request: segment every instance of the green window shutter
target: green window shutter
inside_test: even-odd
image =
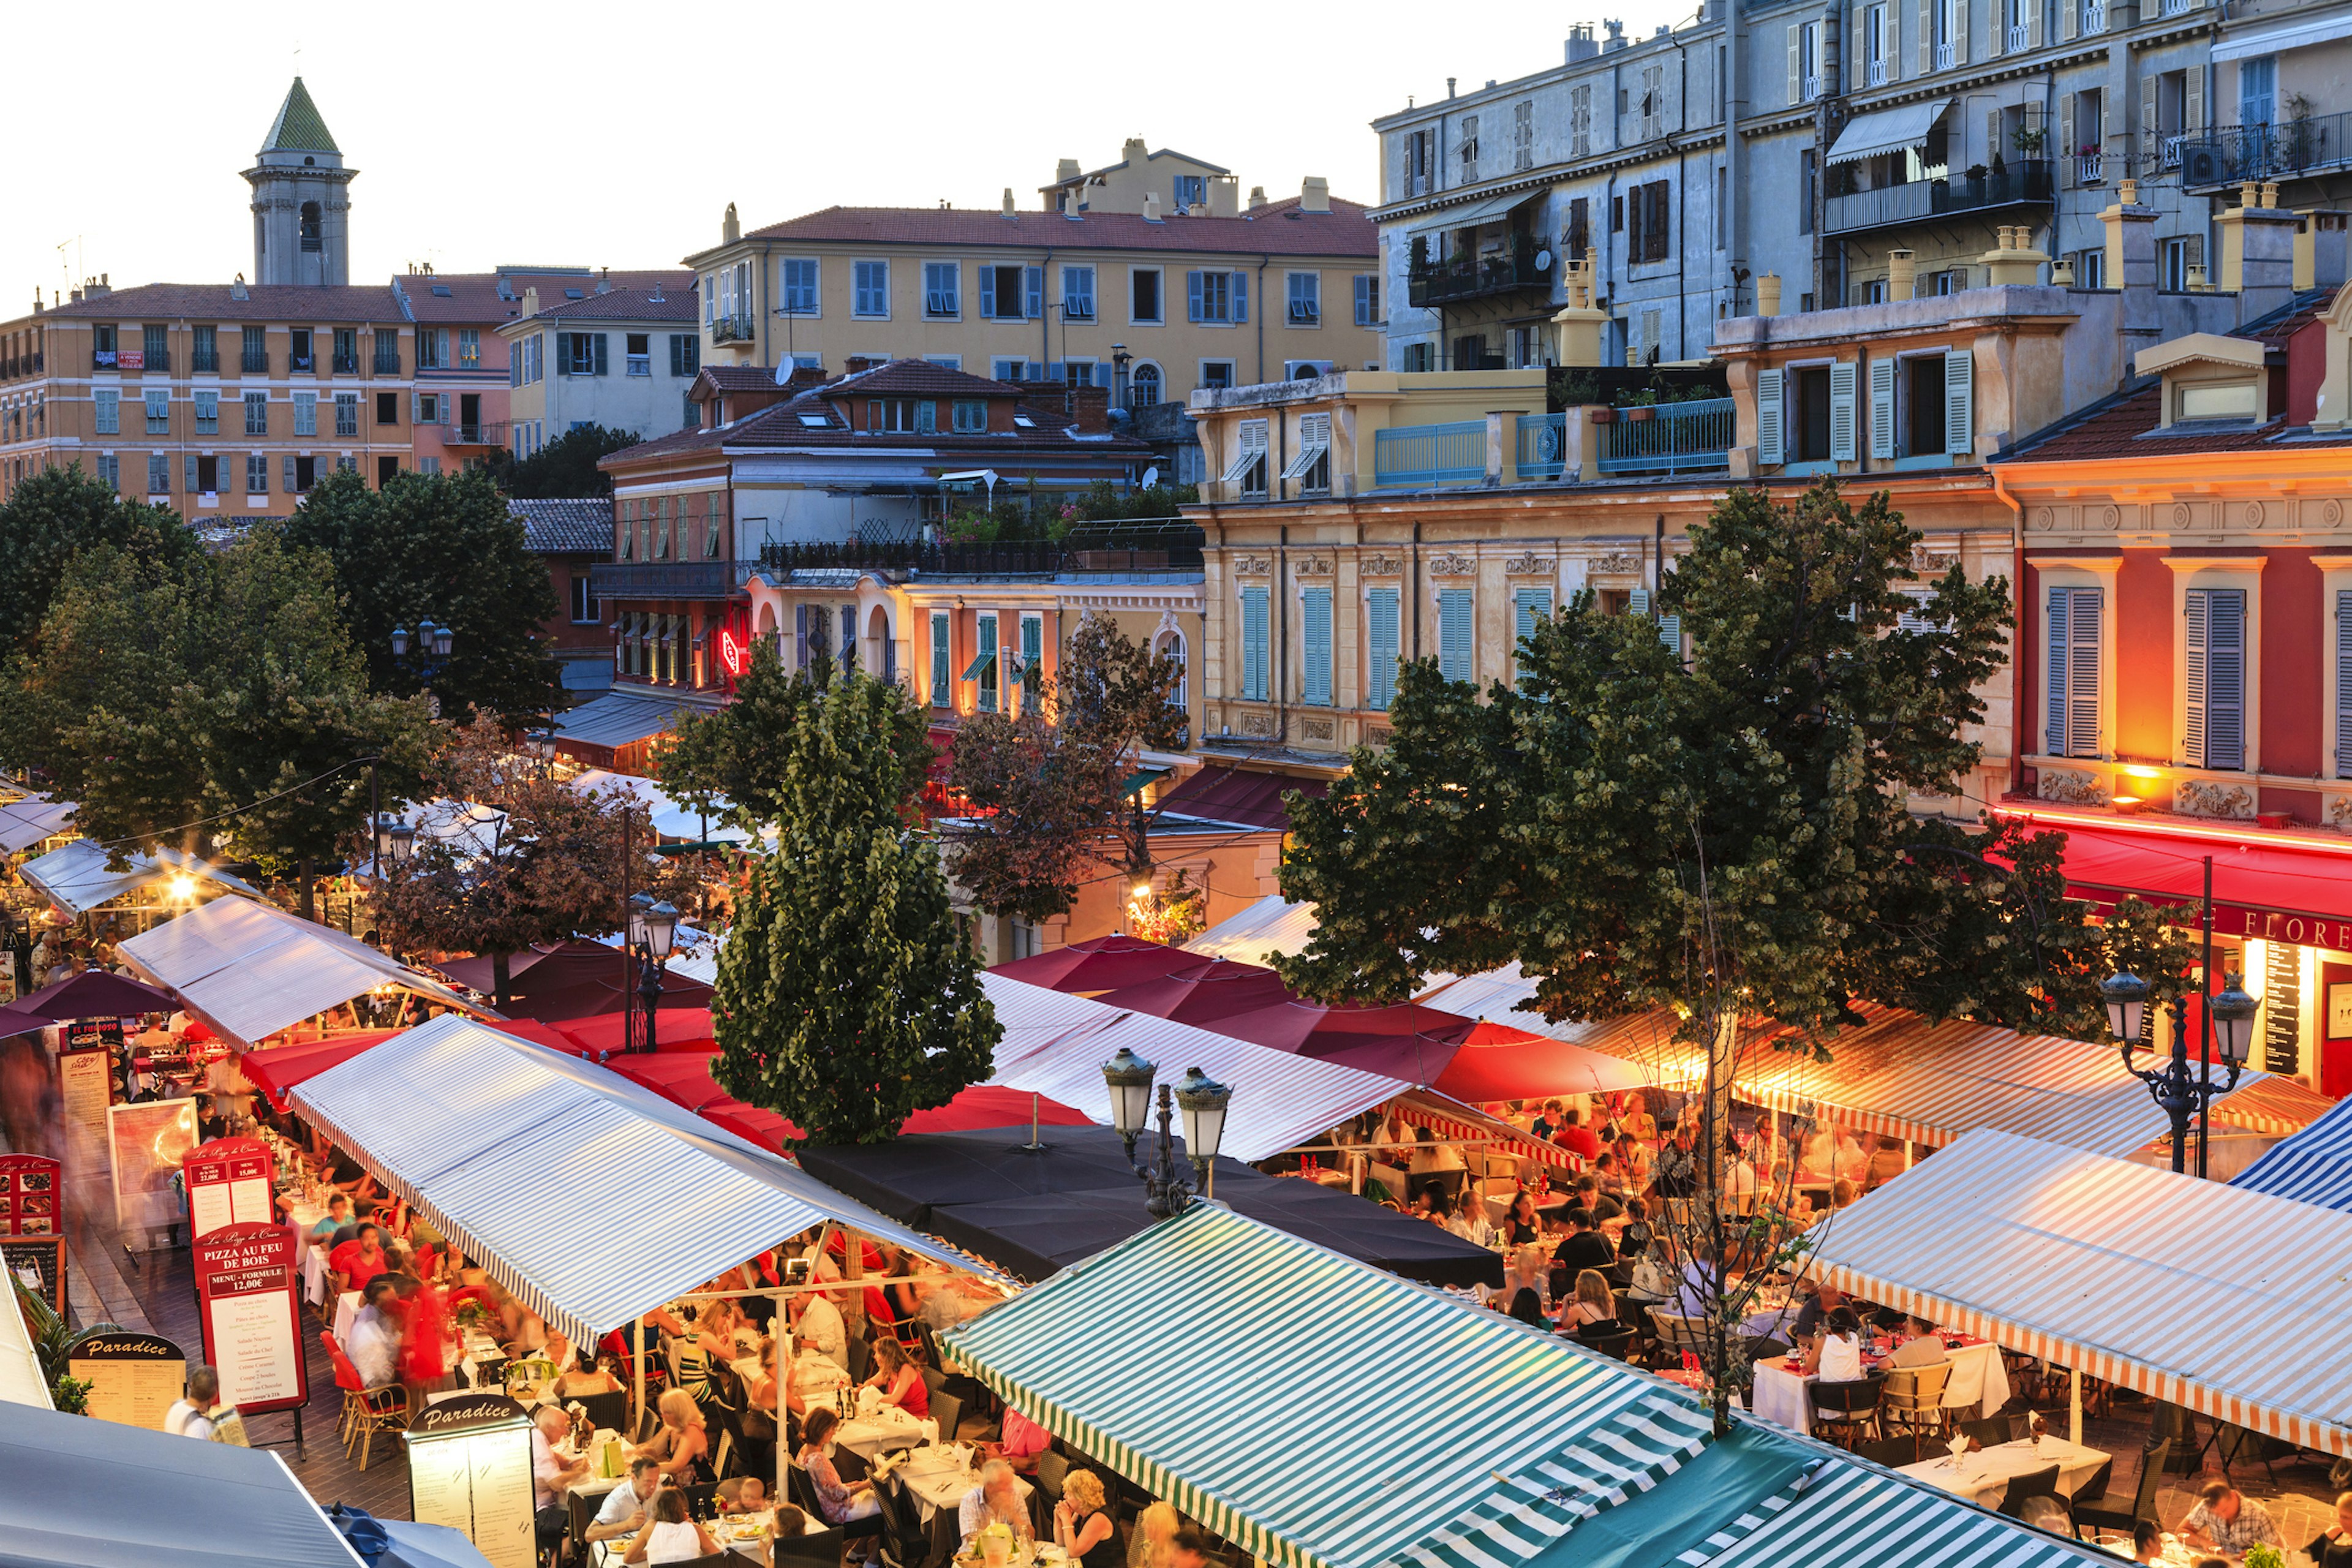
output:
[[[1895,455],[1895,412],[1896,361],[1890,357],[1881,357],[1871,362],[1869,381],[1870,417],[1870,456],[1874,459],[1892,459]]]
[[[1856,456],[1856,416],[1857,369],[1855,362],[1848,360],[1832,363],[1830,370],[1831,399],[1831,457],[1833,461],[1853,461]]]
[[[668,338],[670,374],[674,378],[684,375],[683,339],[678,335],[672,334]]]
[[[1268,589],[1260,585],[1242,589],[1242,676],[1243,698],[1247,700],[1263,701],[1268,698]]]
[[[184,467],[184,491],[192,495],[199,493],[199,458],[191,452],[185,456]]]
[[[1308,588],[1303,592],[1303,701],[1307,705],[1328,706],[1333,703],[1333,594],[1330,588]]]
[[[951,625],[949,612],[933,612],[929,617],[930,650],[930,702],[933,707],[947,707],[951,705],[952,693],[950,677]]]
[[[289,453],[282,458],[282,487],[286,493],[292,494],[297,492],[297,458]]]
[[[608,334],[599,333],[591,334],[591,346],[593,374],[604,377],[608,372],[607,350],[608,344]]]
[[[1523,588],[1515,591],[1514,663],[1515,676],[1523,677],[1526,669],[1525,647],[1533,637],[1539,624],[1550,617],[1552,595],[1549,590]]]
[[[1948,350],[1945,357],[1946,404],[1946,453],[1954,456],[1973,455],[1973,364],[1971,350]]]
[[[1399,661],[1400,590],[1392,588],[1372,589],[1368,595],[1369,648],[1369,708],[1384,710],[1393,702]]]
[[[1758,462],[1763,465],[1780,465],[1784,460],[1783,407],[1786,371],[1776,368],[1760,372],[1757,383],[1758,438]]]
[[[1445,589],[1439,592],[1439,659],[1441,674],[1449,681],[1470,682],[1475,679],[1474,598],[1472,589]]]

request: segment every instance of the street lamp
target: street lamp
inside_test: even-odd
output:
[[[2185,1172],[2188,1132],[2192,1113],[2199,1121],[2198,1176],[2207,1175],[2207,1127],[2211,1101],[2235,1089],[2250,1048],[2253,1022],[2261,1002],[2242,989],[2240,975],[2231,974],[2222,992],[2208,997],[2199,1020],[2200,1037],[2200,1062],[2193,1075],[2189,1061],[2189,999],[2185,994],[2172,1002],[2173,1038],[2169,1062],[2158,1070],[2141,1069],[2133,1063],[2133,1052],[2144,1028],[2149,985],[2126,971],[2112,976],[2099,986],[2111,1030],[2118,1039],[2125,1068],[2147,1085],[2155,1101],[2169,1118],[2173,1147],[2172,1170]],[[2211,1078],[2212,1055],[2218,1047],[2228,1076],[2217,1086]]]
[[[1122,407],[1127,405],[1128,396],[1127,381],[1128,368],[1133,357],[1123,342],[1114,342],[1111,353],[1114,363],[1114,404]]]
[[[438,625],[429,620],[421,621],[414,635],[405,626],[395,626],[390,636],[391,651],[395,659],[406,660],[413,647],[417,656],[421,679],[431,680],[448,661],[454,647],[454,628],[445,625]]]
[[[667,901],[656,902],[642,892],[632,897],[627,938],[639,957],[640,977],[637,995],[645,1016],[644,1051],[650,1053],[656,1049],[656,1013],[662,991],[661,979],[664,967],[673,949],[679,911]]]
[[[1193,1067],[1176,1086],[1159,1084],[1156,1159],[1152,1165],[1133,1164],[1147,1189],[1147,1209],[1156,1220],[1181,1215],[1190,1205],[1195,1192],[1208,1189],[1233,1091]],[[1124,1047],[1102,1069],[1110,1093],[1114,1124],[1133,1163],[1135,1141],[1144,1131],[1156,1068]],[[1194,1173],[1189,1182],[1175,1163],[1171,1125],[1177,1106],[1181,1108],[1187,1154]]]
[[[374,816],[373,837],[373,864],[372,868],[379,879],[387,859],[396,868],[408,863],[414,853],[416,828],[412,825],[391,813],[379,813]]]

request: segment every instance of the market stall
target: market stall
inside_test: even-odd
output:
[[[596,942],[574,939],[544,947],[530,948],[508,957],[507,1004],[499,1010],[509,1016],[555,1023],[620,1012],[638,982],[635,962],[616,949]],[[432,966],[451,983],[489,998],[496,994],[496,963],[491,955],[484,954],[439,962]],[[711,985],[665,973],[660,1010],[709,1007]]]
[[[1832,1462],[1807,1472],[1797,1483],[1743,1512],[1675,1561],[1683,1568],[1814,1568],[1828,1563],[1843,1568],[1906,1568],[1924,1563],[1968,1564],[1977,1568],[2114,1568],[2116,1554],[2036,1531],[1936,1489],[1859,1465]]]
[[[1055,991],[1088,995],[1202,967],[1210,961],[1194,952],[1122,933],[1073,943],[1042,953],[994,966],[991,973]]]
[[[2235,1189],[2296,1200],[2336,1210],[2352,1210],[2352,1100],[2348,1100],[2274,1147],[2231,1183]]]
[[[47,795],[34,793],[0,804],[0,854],[18,854],[50,839],[72,834],[76,803],[58,800]]]
[[[93,841],[78,838],[17,867],[17,874],[56,908],[74,919],[100,910],[135,910],[142,915],[166,914],[197,899],[232,891],[255,900],[264,897],[258,889],[196,857],[170,847],[128,854],[126,867],[115,870],[109,864],[112,850]]]

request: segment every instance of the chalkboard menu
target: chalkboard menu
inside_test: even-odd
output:
[[[425,1405],[412,1416],[408,1432],[412,1519],[447,1526],[465,1533],[495,1568],[530,1568],[535,1559],[532,1431],[527,1413],[517,1401],[495,1393],[457,1393]]]
[[[2263,1069],[2273,1073],[2293,1076],[2301,1070],[2299,1047],[2301,948],[2284,942],[2274,942],[2265,943],[2265,970],[2263,997]]]
[[[7,1237],[0,1237],[0,1267],[62,1316],[66,1310],[66,1269],[65,1241],[62,1235]],[[0,1289],[0,1300],[7,1300],[9,1293]]]
[[[68,1374],[90,1384],[86,1412],[90,1416],[161,1431],[171,1406],[182,1397],[186,1379],[184,1352],[173,1342],[154,1335],[124,1331],[87,1332],[68,1347]]]

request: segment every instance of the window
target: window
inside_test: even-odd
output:
[[[1400,590],[1395,588],[1374,588],[1367,595],[1367,616],[1369,660],[1367,708],[1385,711],[1393,702],[1400,663]]]
[[[1966,21],[1966,0],[1935,0],[1933,58],[1934,68],[1941,71],[1967,62]]]
[[[478,328],[460,328],[457,334],[457,358],[459,369],[478,369],[480,364],[480,333]]]
[[[1328,587],[1308,587],[1302,591],[1302,703],[1314,706],[1330,706],[1333,702],[1333,590]]]
[[[244,434],[250,436],[266,436],[268,432],[268,395],[263,393],[245,393],[242,399],[244,414]]]
[[[1001,673],[998,639],[998,616],[985,613],[976,617],[977,642],[975,658],[965,670],[964,679],[978,683],[976,704],[979,712],[996,712],[999,708]]]
[[[1822,23],[1816,19],[1794,26],[1790,30],[1789,53],[1789,101],[1792,104],[1812,101],[1822,96]]]
[[[1513,151],[1512,166],[1515,171],[1525,171],[1534,166],[1534,107],[1531,100],[1524,100],[1513,107]]]
[[[2075,288],[2086,289],[2096,289],[2105,287],[2104,277],[2105,254],[2104,247],[2095,247],[2077,253],[2074,261]]]
[[[1038,314],[1036,295],[1042,293],[1043,268],[1018,266],[983,265],[977,269],[979,294],[979,313],[983,319],[1013,320],[1032,318]]]
[[[1016,383],[1024,380],[1026,362],[1023,357],[1000,356],[991,359],[990,378],[1003,382]]]
[[[1664,100],[1664,68],[1660,64],[1644,68],[1642,77],[1642,91],[1637,106],[1640,117],[1640,136],[1643,141],[1654,140],[1663,134]]]
[[[1061,272],[1063,314],[1066,321],[1093,321],[1096,317],[1096,274],[1093,266],[1064,266]]]
[[[1811,147],[1799,149],[1800,185],[1797,226],[1799,234],[1813,233],[1814,213],[1819,195],[1819,169],[1817,150]]]
[[[960,399],[953,402],[951,415],[951,430],[958,434],[985,433],[988,423],[988,405],[984,399]]]
[[[1162,274],[1157,268],[1132,268],[1129,272],[1130,285],[1130,324],[1161,324],[1164,319],[1161,288]]]
[[[195,429],[197,435],[214,435],[218,433],[219,393],[212,390],[198,390],[194,394]]]
[[[2186,292],[2190,286],[2190,269],[2202,264],[2202,236],[2168,238],[2162,242],[2160,289],[2168,292]]]
[[[1654,181],[1632,187],[1625,204],[1628,262],[1663,261],[1668,258],[1671,232],[1671,181]]]
[[[1162,397],[1162,374],[1156,364],[1146,363],[1135,366],[1130,375],[1129,404],[1132,407],[1144,407],[1157,405]]]
[[[299,437],[315,436],[318,432],[317,409],[318,398],[315,393],[295,393],[292,398],[294,413],[294,434]]]
[[[600,618],[599,602],[593,593],[590,575],[585,571],[576,571],[569,578],[571,622],[576,625],[593,624]]]
[[[886,318],[889,315],[888,296],[888,262],[885,259],[856,261],[853,268],[853,314],[859,317]]]
[[[1286,480],[1297,480],[1302,494],[1328,493],[1330,488],[1329,447],[1331,430],[1331,416],[1328,412],[1301,415],[1297,437],[1298,450],[1282,474]]]
[[[359,434],[358,395],[346,393],[335,395],[335,436],[344,437],[354,437]]]
[[[1043,618],[1041,614],[1024,614],[1020,616],[1018,656],[1014,666],[1015,677],[1019,682],[1022,705],[1024,710],[1035,701],[1043,676]],[[845,609],[845,616],[853,613]]]
[[[419,326],[416,332],[416,368],[420,370],[447,368],[449,335],[447,329],[435,329]]]
[[[193,491],[207,495],[216,494],[219,489],[219,459],[215,456],[208,455],[201,456],[191,455],[189,459],[193,471],[189,480],[188,489]]]
[[[1479,116],[1468,115],[1461,119],[1457,139],[1457,154],[1460,170],[1458,179],[1460,184],[1475,184],[1479,178]]]
[[[160,388],[145,390],[143,396],[146,433],[152,435],[163,435],[169,432],[168,390]]]
[[[153,496],[169,494],[170,490],[170,454],[163,452],[151,452],[148,456],[147,494]]]
[[[2218,419],[2253,419],[2258,407],[2257,388],[2252,381],[2191,384],[2177,387],[2175,420]],[[154,424],[152,402],[150,416],[151,429]]]
[[[780,263],[780,309],[787,315],[814,316],[819,314],[819,261],[813,258],[785,258]]]
[[[1320,325],[1319,292],[1320,274],[1313,272],[1292,272],[1286,274],[1287,323],[1295,327],[1312,327]]]
[[[1268,446],[1268,422],[1264,419],[1241,421],[1236,429],[1235,457],[1223,477],[1223,483],[1237,487],[1243,497],[1262,497],[1265,494]]]
[[[299,209],[299,248],[304,252],[316,253],[322,250],[321,208],[319,203],[313,201],[301,204]]]
[[[2246,595],[2242,589],[2189,589],[2186,594],[2184,752],[2189,765],[2236,772],[2244,766],[2244,704],[2246,679]]]
[[[394,426],[398,424],[398,411],[399,398],[397,393],[378,393],[375,398],[375,424],[379,426]]]
[[[953,262],[925,262],[924,267],[925,290],[925,316],[934,319],[955,319],[961,314],[960,280],[960,264]]]
[[[219,370],[217,342],[217,328],[212,325],[199,324],[193,327],[192,370],[197,373],[215,373]]]
[[[2100,665],[2103,589],[2093,587],[2053,587],[2048,591],[2045,728],[2045,752],[2055,756],[2095,757],[2100,754]]]
[[[1888,79],[1888,7],[1883,2],[1866,6],[1864,12],[1861,30],[1864,55],[1864,84],[1870,87],[1885,86]]]
[[[1538,626],[1550,618],[1552,612],[1552,595],[1550,589],[1521,588],[1514,592],[1514,679],[1524,679],[1527,670],[1523,649],[1535,634]]]
[[[1433,130],[1418,130],[1406,133],[1400,149],[1401,197],[1408,198],[1428,195],[1433,190],[1434,133]]]
[[[694,334],[670,334],[668,340],[670,375],[678,378],[691,378],[698,373],[699,337]]]
[[[2238,66],[2240,124],[2243,126],[2269,125],[2273,122],[2275,108],[2276,56],[2265,56],[2240,60]]]
[[[932,706],[941,708],[952,706],[952,687],[950,680],[950,616],[948,611],[934,611],[929,616],[930,671],[929,687],[929,701]]]
[[[936,404],[929,400],[890,398],[867,400],[866,428],[870,432],[911,433],[933,433],[936,428]]]
[[[142,329],[143,368],[152,371],[167,370],[169,366],[168,334],[166,327],[159,324],[149,324]]]
[[[650,333],[626,333],[625,337],[625,373],[631,376],[649,376],[651,373]]]
[[[1191,175],[1181,174],[1171,177],[1173,205],[1181,211],[1194,206],[1206,206],[1208,199],[1208,177],[1204,175]]]
[[[1381,323],[1379,276],[1371,274],[1355,275],[1353,281],[1355,324],[1360,327],[1377,326]]]
[[[268,457],[262,453],[249,453],[247,457],[246,490],[250,495],[264,495],[269,490]]]
[[[241,329],[241,369],[246,373],[267,373],[269,367],[267,351],[266,329],[257,326],[247,326]]]
[[[1217,389],[1230,388],[1235,384],[1235,363],[1228,360],[1206,360],[1200,363],[1200,385],[1205,388]]]
[[[1570,200],[1568,205],[1568,213],[1563,233],[1563,241],[1569,259],[1580,261],[1587,256],[1591,241],[1591,198],[1579,196]]]
[[[110,489],[120,493],[119,456],[112,454],[99,454],[94,458],[94,472],[97,479]]]
[[[423,393],[415,395],[415,405],[413,416],[415,423],[432,425],[443,423],[443,416],[446,410],[446,398],[440,394]]]
[[[1194,269],[1188,272],[1188,320],[1196,323],[1239,324],[1247,322],[1247,273]]]
[[[1267,701],[1269,688],[1269,589],[1262,585],[1253,585],[1241,588],[1242,653],[1241,694],[1244,700]]]
[[[1402,344],[1399,357],[1399,370],[1410,373],[1425,373],[1433,369],[1435,357],[1433,344],[1425,342]]]
[[[401,369],[399,354],[399,334],[396,329],[376,329],[372,333],[373,349],[373,368],[375,374],[398,374]]]
[[[352,374],[358,371],[357,329],[352,328],[334,329],[332,342],[333,371],[338,374]]]
[[[558,332],[557,337],[557,355],[558,374],[567,375],[601,375],[606,374],[606,334],[585,332]]]
[[[1475,679],[1475,629],[1473,591],[1469,589],[1443,589],[1438,592],[1439,669],[1442,676],[1451,681],[1467,682]]]
[[[1579,158],[1589,156],[1591,151],[1591,126],[1592,122],[1591,87],[1589,83],[1572,87],[1570,97],[1570,155]]]

